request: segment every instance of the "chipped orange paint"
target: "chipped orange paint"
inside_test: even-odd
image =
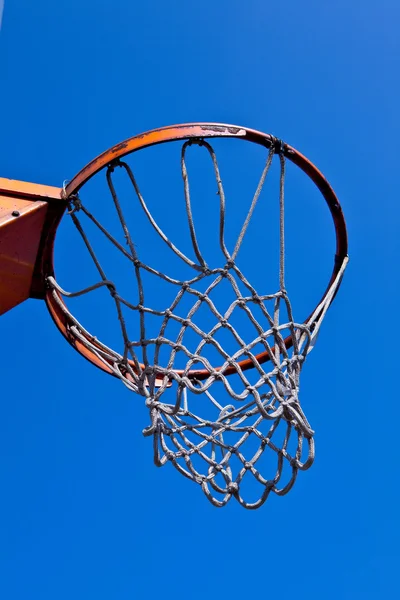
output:
[[[13,196],[26,199],[33,200],[62,201],[62,188],[56,187],[9,179],[4,178],[0,178],[0,196],[4,195]]]

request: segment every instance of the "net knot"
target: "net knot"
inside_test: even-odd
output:
[[[229,493],[233,495],[237,495],[239,490],[239,487],[237,483],[235,482],[230,482],[227,487],[228,494]]]
[[[109,173],[113,173],[116,167],[122,167],[123,165],[119,158],[118,158],[109,163],[107,169]]]
[[[107,281],[106,286],[109,291],[111,296],[114,298],[117,296],[117,292],[115,284],[112,282]]]
[[[189,140],[188,144],[189,146],[196,145],[200,146],[200,147],[204,145],[204,139],[202,138],[193,138]]]
[[[280,155],[284,155],[286,145],[284,141],[278,138],[274,137],[272,137],[272,141],[271,142],[275,153]]]
[[[215,464],[217,465],[213,465],[210,469],[210,472],[215,472],[220,473],[223,469],[222,465],[218,464]]]
[[[160,402],[155,401],[154,399],[150,397],[145,400],[145,404],[147,408],[154,408],[158,407],[159,403]]]
[[[69,208],[67,212],[68,215],[72,215],[76,212],[82,209],[82,205],[81,201],[78,195],[73,195],[68,198]]]

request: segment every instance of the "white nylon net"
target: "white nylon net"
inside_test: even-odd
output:
[[[314,461],[314,434],[299,402],[299,376],[306,357],[312,348],[321,323],[340,283],[346,261],[329,291],[306,324],[295,322],[285,286],[284,194],[285,158],[282,145],[272,144],[255,193],[233,251],[229,252],[225,243],[225,196],[215,152],[208,142],[201,139],[184,142],[181,153],[181,163],[187,219],[195,260],[191,259],[173,244],[153,217],[143,197],[131,168],[126,162],[116,161],[106,168],[106,178],[126,242],[125,247],[96,218],[77,195],[69,197],[70,215],[92,258],[100,280],[89,288],[73,293],[65,292],[51,276],[48,280],[55,300],[68,317],[70,336],[83,344],[112,370],[128,388],[144,397],[150,413],[150,424],[144,431],[144,435],[153,437],[155,463],[160,466],[170,461],[183,475],[199,484],[209,500],[216,506],[223,506],[233,497],[246,508],[257,508],[263,504],[271,492],[282,496],[292,488],[299,470],[307,470]],[[258,293],[247,279],[237,264],[237,257],[275,154],[280,162],[280,255],[279,288],[275,293],[264,295]],[[203,146],[212,160],[220,206],[219,241],[224,263],[218,268],[210,268],[200,250],[193,217],[188,175],[185,160],[187,148],[194,143]],[[122,169],[130,180],[140,205],[153,229],[166,246],[192,271],[192,277],[178,280],[141,261],[131,235],[113,180],[115,169]],[[92,336],[67,309],[61,298],[90,294],[101,287],[108,289],[117,310],[124,347],[123,353],[115,352]],[[79,215],[85,215],[132,266],[137,288],[138,302],[133,304],[120,294],[117,285],[108,278],[82,225]],[[145,272],[175,290],[173,301],[163,310],[156,310],[146,303]],[[127,309],[138,316],[140,336],[131,340],[124,313]],[[217,290],[222,287],[229,288],[231,301],[222,307]],[[237,313],[249,323],[244,333],[235,326]],[[148,320],[157,317],[159,325],[158,332],[149,334]]]

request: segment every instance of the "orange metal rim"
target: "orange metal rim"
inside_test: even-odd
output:
[[[66,197],[76,194],[90,178],[114,161],[132,153],[150,146],[173,141],[207,138],[235,138],[254,143],[270,148],[272,144],[281,143],[274,136],[243,127],[216,123],[191,123],[155,129],[130,138],[101,154],[82,169],[68,184],[65,189]],[[336,279],[347,256],[348,246],[346,226],[342,209],[334,191],[324,176],[313,163],[295,149],[287,144],[283,144],[279,146],[288,160],[296,165],[310,178],[320,191],[328,206],[334,223],[336,238],[336,252],[333,270],[328,285],[318,305],[325,297]],[[48,289],[45,299],[50,313],[56,325],[64,336],[80,354],[107,373],[113,374],[112,370],[81,342],[69,334],[70,323],[68,317],[62,310],[53,297],[52,291]],[[205,369],[189,371],[187,376],[193,379],[203,380],[209,376],[209,372]],[[244,372],[254,366],[250,358],[237,363]],[[269,360],[268,352],[264,351],[256,356],[257,360],[261,364]],[[224,370],[225,375],[235,374],[236,370],[233,365]],[[289,335],[285,340],[285,346],[289,349],[293,343]],[[314,311],[312,311],[305,322],[309,320]],[[135,370],[134,364],[130,361],[131,367]],[[177,375],[184,372],[176,370]],[[54,241],[55,229],[52,236]]]

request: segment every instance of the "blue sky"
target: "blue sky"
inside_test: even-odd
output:
[[[149,421],[142,400],[86,362],[65,343],[40,301],[29,301],[1,317],[2,400],[0,410],[0,596],[8,600],[163,597],[167,600],[184,595],[193,600],[218,593],[235,599],[279,594],[280,598],[349,599],[397,597],[399,476],[398,463],[396,312],[398,304],[399,220],[396,140],[399,132],[399,5],[394,0],[274,3],[257,1],[152,2],[73,0],[43,1],[6,0],[0,36],[1,94],[0,176],[60,186],[99,153],[127,137],[155,127],[188,121],[217,121],[248,126],[280,136],[314,161],[330,180],[342,204],[348,224],[351,260],[341,290],[324,322],[318,342],[302,373],[301,398],[316,434],[317,459],[286,497],[271,497],[259,511],[245,511],[232,501],[224,510],[212,507],[194,484],[180,477],[169,464],[160,470],[153,466],[151,442],[140,434]],[[292,269],[292,285],[300,310],[305,310],[331,270],[331,256],[324,247],[333,242],[329,219],[316,203],[317,219],[302,238],[288,241],[288,251],[310,258],[310,270]],[[67,280],[80,268],[80,255],[62,232],[57,252]],[[260,235],[263,265],[268,265],[269,249]],[[303,214],[293,201],[292,224]],[[259,263],[248,267],[259,273]]]

